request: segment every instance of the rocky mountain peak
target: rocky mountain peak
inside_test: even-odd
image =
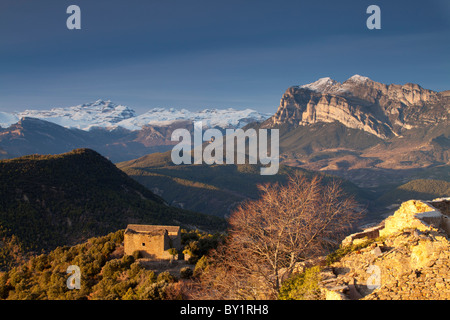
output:
[[[354,75],[347,80],[347,81],[351,81],[355,82],[364,83],[368,81],[372,81],[367,77],[363,76],[356,74]]]
[[[302,88],[310,90],[316,92],[327,94],[333,94],[351,92],[355,86],[372,86],[375,84],[380,84],[373,81],[367,77],[355,74],[351,77],[342,83],[339,82],[329,77],[321,78],[315,82],[300,86],[296,88]]]
[[[303,85],[299,88],[303,88],[308,89],[312,91],[319,92],[326,92],[330,91],[337,86],[341,84],[334,80],[329,77],[324,77],[326,78],[321,78],[318,80],[314,82],[309,84]]]
[[[366,86],[368,87],[373,86],[377,84],[381,84],[381,83],[374,81],[367,77],[356,74],[354,75],[345,81],[344,81],[342,85],[345,87],[360,86]]]
[[[270,119],[266,121],[265,126],[271,126],[283,124],[298,125],[308,125],[321,122],[326,123],[337,121],[349,128],[363,130],[384,139],[393,136],[401,135],[404,130],[440,122],[447,121],[450,105],[449,100],[446,95],[423,88],[419,84],[408,83],[404,85],[392,84],[388,85],[374,81],[365,76],[354,75],[342,83],[336,81],[327,76],[312,83],[288,88],[282,97],[277,111]]]

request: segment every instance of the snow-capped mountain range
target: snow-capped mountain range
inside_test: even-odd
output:
[[[53,108],[49,110],[27,110],[20,112],[10,113],[0,112],[0,126],[6,128],[13,124],[17,123],[21,118],[28,117],[39,119],[54,123],[67,128],[75,128],[88,131],[92,128],[97,127],[112,129],[120,127],[130,130],[139,130],[148,125],[153,125],[160,126],[169,125],[175,121],[179,120],[202,121],[204,127],[235,128],[240,128],[251,122],[267,120],[272,114],[258,112],[252,109],[236,110],[231,108],[225,109],[207,109],[200,111],[191,111],[184,109],[179,110],[172,108],[155,108],[139,115],[132,109],[126,106],[114,103],[108,100],[97,100],[97,101],[76,106],[59,108]]]
[[[299,86],[296,88],[303,88],[308,89],[312,91],[320,93],[335,94],[342,94],[350,91],[354,88],[355,84],[358,85],[363,85],[371,80],[367,77],[355,74],[343,83],[341,83],[328,77],[321,78],[315,82]]]

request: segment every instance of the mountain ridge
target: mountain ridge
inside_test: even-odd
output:
[[[282,97],[277,111],[272,117],[265,121],[263,126],[268,127],[286,123],[297,126],[314,124],[320,122],[330,123],[337,120],[349,128],[364,130],[380,138],[385,139],[395,136],[401,136],[403,132],[411,129],[438,123],[448,122],[448,114],[450,110],[450,100],[445,91],[441,93],[423,88],[419,85],[410,83],[403,85],[392,84],[388,85],[380,83],[359,75],[354,75],[342,83],[336,81],[328,77],[320,79],[312,83],[288,88]]]
[[[282,96],[277,111],[272,117],[261,123],[250,125],[251,128],[280,129],[280,164],[299,167],[309,170],[320,171],[342,177],[378,195],[415,179],[442,179],[435,173],[448,170],[450,163],[450,90],[438,92],[410,83],[403,85],[378,83],[365,76],[356,75],[341,83],[327,76],[311,83],[289,87]]]
[[[132,109],[124,105],[116,104],[109,100],[102,100],[100,99],[96,101],[71,107],[53,108],[49,110],[28,110],[12,113],[0,112],[0,127],[6,128],[24,118],[36,118],[57,124],[67,128],[73,128],[88,131],[93,128],[103,128],[111,130],[119,127],[127,129],[131,131],[143,129],[145,126],[154,125],[162,126],[171,124],[175,121],[183,120],[188,121],[203,121],[204,127],[218,127],[223,129],[230,128],[240,128],[251,122],[258,121],[262,121],[270,117],[270,114],[262,113],[252,109],[237,110],[232,108],[222,109],[206,109],[198,111],[190,111],[185,109],[165,108],[154,108],[144,113],[139,115]]]

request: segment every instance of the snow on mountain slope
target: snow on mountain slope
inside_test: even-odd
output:
[[[312,83],[300,86],[301,88],[305,88],[311,90],[311,91],[322,92],[328,91],[335,87],[336,86],[341,85],[338,82],[328,77],[324,77],[326,78],[321,78],[318,80]]]
[[[0,127],[4,127],[2,128],[8,127],[13,124],[18,122],[21,119],[15,115],[10,113],[0,112]]]
[[[110,101],[98,100],[94,102],[71,107],[61,108],[54,108],[50,110],[27,110],[22,112],[12,113],[8,113],[0,112],[0,126],[4,128],[16,123],[23,117],[29,117],[41,119],[47,121],[69,128],[77,128],[83,130],[89,130],[94,127],[111,128],[122,127],[131,130],[139,130],[146,125],[155,125],[164,126],[178,120],[202,121],[204,127],[236,128],[240,128],[251,122],[258,121],[263,121],[270,117],[272,114],[261,113],[251,109],[237,110],[231,108],[225,109],[207,109],[200,111],[191,111],[184,109],[179,110],[172,108],[168,109],[162,108],[155,108],[141,115],[137,115],[135,111],[126,106],[114,104]]]
[[[308,89],[315,92],[327,94],[340,94],[347,93],[352,90],[355,85],[364,85],[369,82],[374,82],[367,77],[355,74],[344,82],[341,83],[330,78],[329,77],[321,78],[315,82],[303,85],[296,87],[301,88]]]
[[[48,121],[69,128],[76,128],[84,130],[88,130],[93,127],[113,127],[120,121],[136,116],[135,111],[125,106],[115,104],[110,101],[98,100],[94,102],[66,108],[54,108],[50,110],[28,110],[16,113],[19,118],[26,117],[36,118]]]
[[[179,110],[172,108],[168,109],[160,108],[155,108],[139,116],[121,121],[117,125],[127,128],[131,130],[136,130],[141,128],[145,125],[163,125],[178,120],[202,121],[203,127],[219,127],[224,129],[229,128],[240,128],[251,122],[258,121],[264,121],[272,115],[261,113],[251,109],[237,110],[231,108],[225,109],[207,109],[200,111],[191,111],[184,109]]]

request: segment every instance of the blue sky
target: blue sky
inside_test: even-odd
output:
[[[438,91],[450,89],[450,1],[384,1],[344,0],[340,1],[234,0],[223,1],[167,0],[162,1],[146,0],[57,0],[0,0],[0,111],[15,111],[75,105],[100,99],[107,99],[130,106],[140,113],[155,107],[171,107],[195,110],[206,108],[252,108],[266,112],[275,112],[282,94],[289,86],[309,83],[326,76],[342,82],[354,74],[361,74],[379,82],[404,84],[410,82]],[[367,30],[366,25],[366,7],[375,3],[381,7],[381,30]],[[81,9],[81,30],[67,30],[66,25],[66,7],[76,3]]]

